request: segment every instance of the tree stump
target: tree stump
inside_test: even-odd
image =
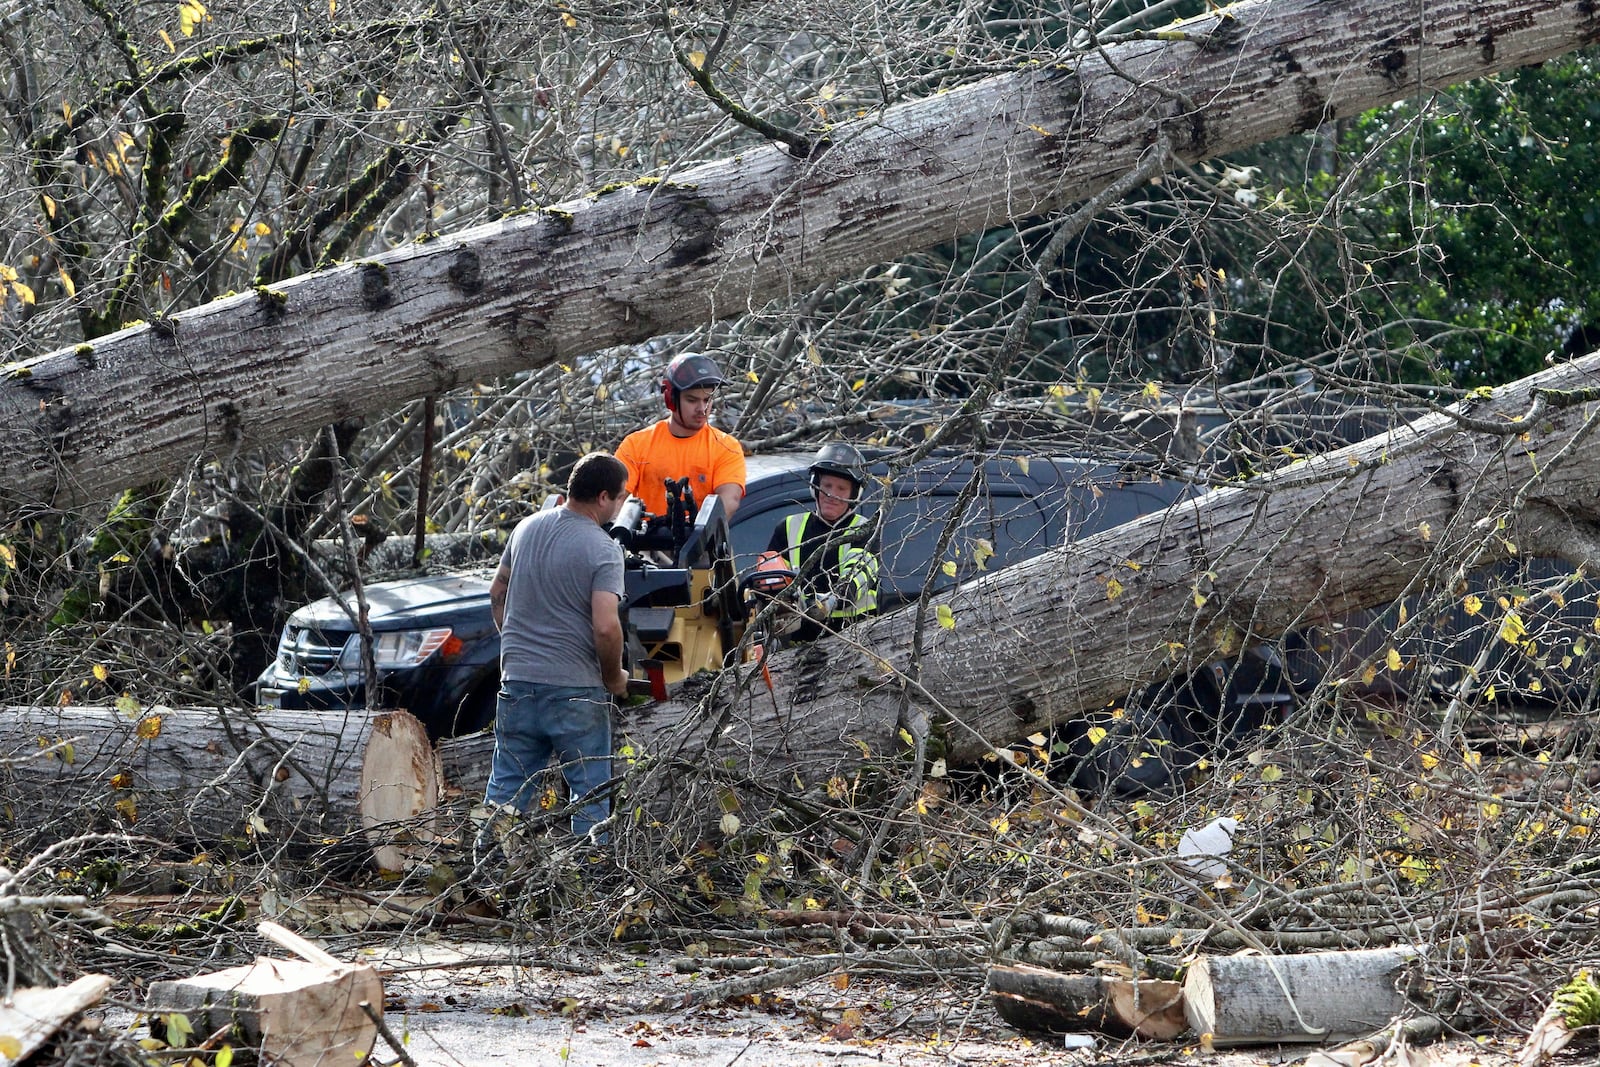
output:
[[[377,1039],[377,1025],[364,1004],[380,1019],[384,997],[381,981],[372,966],[342,962],[274,924],[262,923],[260,930],[308,959],[290,960],[259,958],[252,964],[179,980],[151,983],[145,1007],[153,1035],[176,1047],[185,1047],[190,1037],[181,1031],[185,1024],[197,1042],[224,1028],[231,1030],[232,1044],[257,1050],[263,1062],[282,1067],[340,1067],[365,1062]]]

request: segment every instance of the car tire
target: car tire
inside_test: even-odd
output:
[[[446,736],[458,737],[478,733],[493,726],[497,706],[498,682],[476,688],[460,703]]]

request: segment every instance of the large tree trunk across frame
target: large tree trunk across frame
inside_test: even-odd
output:
[[[303,433],[304,429],[500,373],[532,368],[732,314],[905,252],[1058,208],[1097,192],[1131,169],[1161,127],[1179,158],[1196,162],[1399,98],[1550,57],[1600,39],[1600,20],[1590,0],[1446,0],[1421,6],[1389,0],[1245,0],[1147,39],[1114,44],[1061,66],[1041,66],[893,108],[834,130],[831,143],[803,161],[770,147],[395,251],[215,303],[0,370],[0,514],[31,503],[70,507],[213,456]]]

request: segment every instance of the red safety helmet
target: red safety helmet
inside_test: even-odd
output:
[[[683,353],[669,362],[662,380],[663,400],[669,410],[676,411],[680,394],[686,390],[702,388],[717,388],[727,383],[716,363],[706,355],[698,353]]]

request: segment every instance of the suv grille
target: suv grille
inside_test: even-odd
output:
[[[350,636],[343,632],[323,632],[310,628],[292,626],[286,626],[280,638],[277,655],[278,674],[291,677],[324,675],[337,663]]]

